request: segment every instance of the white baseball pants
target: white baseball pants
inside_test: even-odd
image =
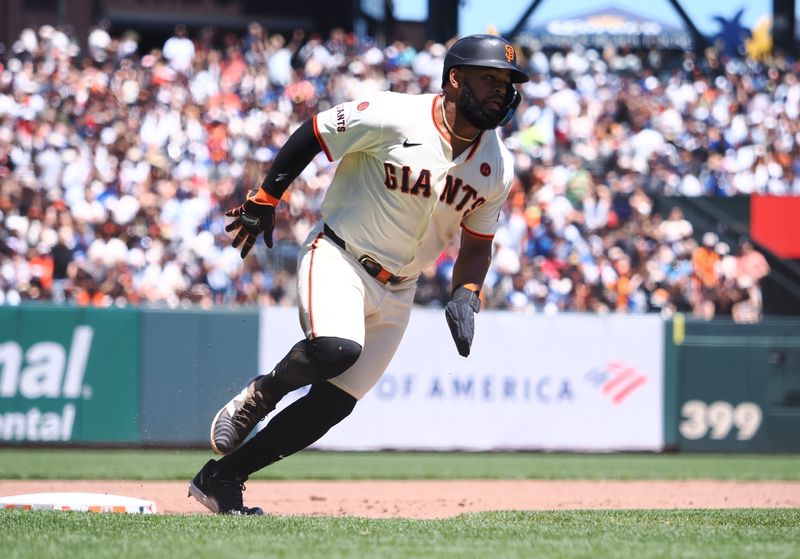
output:
[[[387,368],[399,345],[407,326],[413,302],[416,285],[414,280],[395,285],[383,284],[368,274],[357,259],[325,236],[320,223],[309,235],[298,257],[298,307],[301,326],[307,338],[334,336],[355,341],[363,347],[362,352],[355,364],[343,373],[328,381],[359,400],[376,384]]]

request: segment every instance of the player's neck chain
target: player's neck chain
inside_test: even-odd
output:
[[[457,134],[450,125],[447,119],[445,109],[445,100],[443,96],[440,104],[442,117],[443,122],[446,128],[450,135],[460,140],[468,143],[472,143],[480,134],[479,130],[472,138],[468,138]]]

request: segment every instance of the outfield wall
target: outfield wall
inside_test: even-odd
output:
[[[665,373],[665,428],[667,447],[685,451],[746,451],[751,452],[800,451],[800,321],[772,319],[756,324],[737,324],[730,322],[684,321],[680,319],[668,323],[666,347]]]
[[[202,444],[208,439],[208,411],[218,408],[220,399],[227,398],[238,392],[242,377],[255,370],[257,365],[258,311],[222,311],[135,309],[101,309],[36,305],[15,307],[0,307],[0,443],[35,444],[174,444],[181,445]]]
[[[94,442],[138,443],[140,439],[139,355],[141,346],[138,326],[139,312],[130,310],[71,309],[52,307],[0,307],[0,441],[37,443]]]
[[[458,356],[441,310],[414,309],[405,337],[384,376],[345,422],[333,429],[315,446],[325,449],[453,449],[472,450],[519,449],[600,451],[609,450],[660,450],[663,446],[663,322],[656,316],[586,315],[533,316],[486,310],[477,317],[476,336],[469,359]],[[262,310],[261,367],[266,371],[301,336],[294,309],[266,308]],[[271,329],[278,324],[291,326]]]
[[[469,360],[457,355],[441,310],[417,308],[413,312],[408,331],[388,371],[347,420],[330,431],[315,447],[329,449],[658,451],[664,450],[800,451],[800,321],[767,322],[757,325],[737,325],[723,322],[663,321],[657,316],[563,314],[551,317],[484,310],[478,317],[475,343]],[[277,307],[235,310],[92,309],[38,305],[0,308],[0,444],[62,444],[207,446],[210,419],[257,371],[268,371],[301,336],[296,309]],[[302,390],[280,403],[287,406]]]

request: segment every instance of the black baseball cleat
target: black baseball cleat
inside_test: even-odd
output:
[[[263,510],[259,507],[250,508],[243,506],[243,499],[242,494],[245,489],[244,483],[248,478],[223,478],[216,466],[216,461],[212,459],[208,461],[192,480],[189,485],[189,494],[214,513],[220,514],[243,515],[263,515]]]
[[[275,408],[275,404],[268,400],[263,391],[259,389],[258,383],[265,375],[259,375],[250,381],[243,390],[218,411],[212,422],[210,433],[211,448],[216,454],[226,455],[237,449],[256,425]]]

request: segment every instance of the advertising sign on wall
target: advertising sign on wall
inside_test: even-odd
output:
[[[0,307],[0,442],[33,443],[98,442],[128,442],[138,440],[138,316],[134,311],[45,307]]]
[[[586,315],[561,315],[550,317],[502,312],[484,312],[477,316],[476,338],[469,359],[458,356],[441,310],[415,309],[403,342],[383,378],[357,406],[354,413],[315,444],[319,449],[474,450],[570,450],[591,451],[663,449],[663,324],[658,316]],[[301,336],[295,312],[284,309],[263,309],[261,327],[261,370],[269,370]]]

